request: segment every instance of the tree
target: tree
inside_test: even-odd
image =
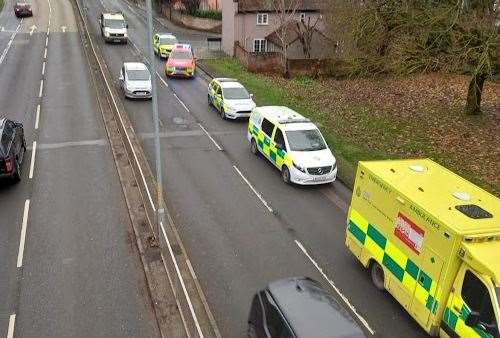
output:
[[[296,23],[295,30],[302,47],[304,56],[308,59],[312,58],[311,57],[312,40],[315,32],[316,32],[316,27],[319,21],[319,17],[318,16],[314,22],[315,23],[311,23],[311,17],[307,17],[307,24],[304,19]]]
[[[468,114],[480,114],[481,97],[484,83],[498,73],[499,65],[499,17],[498,12],[499,0],[374,0],[370,1],[356,0],[330,0],[332,4],[328,16],[330,24],[330,35],[340,41],[341,48],[335,45],[335,52],[340,53],[348,67],[350,76],[371,76],[382,73],[391,74],[406,74],[418,72],[441,71],[471,75],[465,108]]]
[[[202,0],[181,0],[181,1],[185,8],[188,14],[192,15],[196,13],[199,9],[201,1]]]
[[[276,23],[278,27],[275,32],[281,44],[281,59],[283,68],[283,72],[285,77],[289,77],[288,61],[288,57],[287,52],[289,44],[289,38],[288,34],[290,25],[295,19],[294,19],[300,0],[264,0],[268,7],[270,7],[276,14],[277,18]]]

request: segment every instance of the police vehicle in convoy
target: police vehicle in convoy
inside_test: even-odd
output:
[[[248,93],[244,86],[234,79],[228,78],[214,78],[210,83],[208,87],[208,104],[214,106],[219,112],[222,119],[234,119],[248,117],[250,116],[251,112],[256,106],[255,102],[253,100],[253,95]]]

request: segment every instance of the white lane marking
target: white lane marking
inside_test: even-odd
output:
[[[174,254],[169,240],[162,222],[160,222],[161,229],[169,251],[172,260],[174,264],[175,269],[182,286],[183,292],[188,303],[188,305],[197,329],[199,337],[203,338],[204,336],[199,323],[193,306],[189,295],[186,288],[184,281],[177,263],[177,260]]]
[[[179,102],[184,108],[188,113],[190,112],[186,105],[184,103],[178,96],[176,93],[173,93],[173,94]]]
[[[219,151],[222,151],[223,149],[208,132],[199,122],[198,124],[200,127],[211,141],[212,141]]]
[[[47,30],[47,37],[49,37],[50,33],[50,26]]]
[[[274,213],[273,209],[271,208],[267,202],[262,196],[253,186],[249,181],[235,165],[233,165],[234,170],[236,171],[248,186],[258,198],[270,213]]]
[[[66,26],[61,26],[61,29],[63,33],[65,33],[67,28]]]
[[[35,162],[35,158],[37,143],[36,141],[33,141],[32,152],[31,161],[30,165],[29,178],[31,179],[33,178],[34,166]]]
[[[25,18],[22,18],[16,29],[12,34],[6,48],[4,50],[0,56],[0,66],[3,62],[8,52],[9,51],[13,41],[15,38],[19,30],[24,19]]]
[[[49,46],[48,45],[48,41],[49,37],[47,35],[45,43],[45,47]]]
[[[45,60],[42,64],[42,76],[45,75],[45,68],[46,64]]]
[[[156,73],[158,77],[164,85],[168,88],[169,86],[168,84],[156,70]]]
[[[330,278],[324,273],[322,268],[319,265],[310,255],[300,241],[294,240],[296,244],[302,252],[310,261],[315,267],[323,277],[330,285],[339,296],[350,309],[358,319],[373,336],[376,332],[371,328],[367,321],[359,314],[355,308],[336,286]]]
[[[41,98],[43,93],[44,80],[42,79],[40,83],[39,92],[39,98]]]
[[[5,30],[3,26],[0,26],[0,31],[3,32]]]
[[[23,213],[22,226],[21,230],[19,248],[17,262],[17,268],[18,268],[22,267],[23,263],[24,250],[25,244],[26,235],[26,231],[28,219],[30,205],[30,201],[28,198],[25,202],[24,210]]]
[[[31,37],[33,33],[36,29],[37,31],[37,27],[36,25],[32,25],[30,28],[30,32],[29,34]]]
[[[44,59],[48,58],[47,57],[47,47],[45,47],[44,55]]]
[[[49,12],[49,21],[50,19],[50,14],[52,10],[51,5],[51,4],[50,0],[48,0]]]
[[[16,314],[11,314],[9,318],[9,323],[8,327],[7,338],[13,338],[14,336],[14,332],[15,324]]]
[[[36,113],[35,126],[35,130],[37,130],[39,125],[40,109],[40,104],[37,105]]]

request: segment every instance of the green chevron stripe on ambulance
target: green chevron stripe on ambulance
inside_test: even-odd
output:
[[[379,264],[387,268],[392,274],[409,292],[414,293],[416,299],[426,307],[430,311],[435,314],[438,304],[436,297],[437,286],[436,282],[432,280],[430,276],[423,271],[396,246],[391,242],[361,215],[355,210],[351,208],[348,230],[372,255]]]

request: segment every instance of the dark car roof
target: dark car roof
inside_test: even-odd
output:
[[[299,337],[332,338],[351,338],[366,337],[362,331],[343,307],[328,293],[323,289],[319,283],[311,279],[303,277],[289,278],[270,283],[267,288],[295,333]]]

